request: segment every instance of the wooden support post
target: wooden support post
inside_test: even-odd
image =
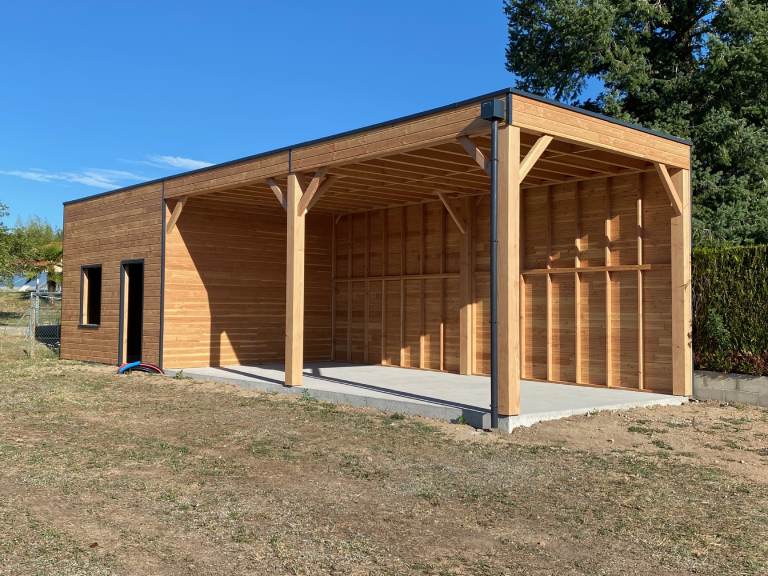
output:
[[[613,378],[613,330],[611,313],[612,303],[612,283],[611,273],[609,268],[612,262],[611,252],[612,230],[612,200],[613,178],[608,178],[606,184],[605,215],[605,250],[604,254],[606,270],[605,273],[605,348],[606,386],[610,387],[614,385]]]
[[[365,212],[365,248],[364,275],[366,279],[364,283],[364,317],[363,321],[364,329],[364,340],[363,358],[364,364],[369,362],[369,325],[370,293],[370,284],[369,280],[370,274],[370,212]]]
[[[504,416],[518,415],[520,410],[520,299],[520,154],[520,128],[506,125],[499,129],[498,151],[498,357],[499,415]]]
[[[286,309],[285,383],[288,386],[300,386],[302,382],[303,358],[304,291],[305,222],[305,217],[299,210],[299,205],[302,195],[302,190],[296,174],[289,174],[286,197],[287,227]]]
[[[348,249],[347,256],[347,278],[350,280],[347,284],[347,304],[346,327],[346,361],[351,363],[352,359],[352,292],[353,284],[351,280],[353,276],[353,243],[354,215],[348,216],[348,238],[347,245]]]
[[[331,303],[331,317],[330,321],[331,327],[331,339],[330,360],[335,361],[336,326],[336,293],[337,289],[336,252],[336,231],[337,219],[331,216],[331,276],[332,280]]]
[[[552,317],[553,313],[552,292],[552,278],[551,274],[547,273],[546,278],[545,301],[546,299],[546,378],[549,382],[553,380],[553,324]],[[552,267],[552,186],[547,186],[546,191],[545,218],[546,218],[545,232],[546,238],[546,267],[549,271]]]
[[[410,366],[410,352],[407,365],[405,361],[406,344],[405,321],[406,291],[405,279],[406,271],[406,209],[404,206],[400,208],[400,271],[401,276],[400,283],[400,360],[399,365],[402,367]]]
[[[574,274],[574,301],[575,323],[575,379],[576,383],[581,383],[582,379],[582,343],[581,300],[581,277],[578,270],[581,266],[582,245],[581,240],[582,233],[581,226],[581,192],[582,190],[581,183],[577,182],[575,190],[575,251],[574,266],[577,271]]]
[[[464,198],[464,213],[466,225],[462,240],[460,259],[460,325],[459,329],[460,335],[460,373],[466,375],[474,373],[472,364],[474,334],[473,325],[474,311],[473,290],[474,276],[472,268],[473,233],[474,210],[475,204],[472,198]]]
[[[445,279],[440,279],[440,299],[441,303],[440,316],[440,331],[439,335],[440,339],[440,355],[439,370],[445,371],[445,331],[446,309],[446,283]],[[445,273],[446,255],[446,221],[445,212],[441,212],[440,221],[440,274]]]
[[[681,169],[672,175],[671,179],[681,201],[681,213],[672,217],[671,232],[671,272],[672,294],[672,382],[673,394],[689,396],[692,394],[691,301],[691,277],[690,260],[691,256],[690,187],[690,170]]]
[[[644,386],[644,311],[643,306],[644,302],[643,289],[643,274],[642,270],[637,270],[637,323],[638,357],[638,389],[643,390]],[[643,238],[644,234],[643,211],[643,199],[646,180],[642,173],[638,177],[638,191],[636,213],[637,211],[637,264],[641,266],[644,262],[644,257]]]

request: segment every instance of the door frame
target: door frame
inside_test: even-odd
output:
[[[125,353],[124,344],[127,333],[124,332],[127,330],[126,321],[127,308],[126,295],[126,265],[141,264],[143,269],[142,280],[144,280],[146,270],[144,259],[128,259],[120,261],[120,281],[119,286],[120,292],[119,303],[118,342],[118,365],[122,365]],[[142,311],[140,327],[140,338],[143,353],[144,307],[142,302]]]

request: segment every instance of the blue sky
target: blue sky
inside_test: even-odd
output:
[[[36,214],[60,226],[63,201],[396,117],[512,85],[514,80],[504,67],[506,27],[501,0],[435,0],[372,2],[334,1],[218,1],[108,2],[71,0],[4,3],[0,31],[0,200],[10,207],[9,225]]]

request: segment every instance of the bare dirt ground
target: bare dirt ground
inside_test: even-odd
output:
[[[49,360],[0,362],[0,574],[160,574],[426,574],[430,575],[563,574],[768,574],[768,410],[706,403],[576,418],[540,425],[505,436],[474,431],[467,427],[240,390],[228,386],[140,375],[117,377],[110,368]]]

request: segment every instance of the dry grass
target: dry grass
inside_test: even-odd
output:
[[[768,551],[768,411],[708,404],[579,418],[543,425],[505,437],[419,419],[337,407],[314,401],[241,391],[223,385],[138,375],[118,378],[111,369],[51,360],[0,362],[0,574],[488,574],[766,574]]]

